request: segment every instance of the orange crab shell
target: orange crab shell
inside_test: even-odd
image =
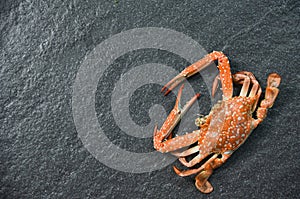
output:
[[[204,153],[231,153],[239,147],[247,138],[250,134],[253,128],[252,121],[253,106],[256,101],[256,97],[244,97],[238,96],[224,101],[220,104],[215,105],[211,112],[206,121],[207,122],[199,127],[204,130],[198,142],[199,146],[203,146],[201,151]],[[208,129],[212,120],[214,119],[214,112],[221,112],[221,108],[225,114],[223,117],[224,122],[220,122],[222,125],[219,132],[213,136],[214,132],[212,132]]]

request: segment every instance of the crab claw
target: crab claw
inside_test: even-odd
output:
[[[200,60],[191,65],[186,68],[179,74],[166,84],[161,90],[161,92],[164,92],[165,90],[165,94],[163,95],[166,95],[172,91],[177,85],[181,83],[184,79],[189,77],[195,74],[203,69],[213,62],[212,61],[209,55],[206,56]]]
[[[179,74],[166,84],[161,90],[161,92],[165,92],[164,95],[167,95],[169,93],[179,84],[185,79],[185,75],[184,77],[181,73]]]
[[[155,126],[154,131],[154,135],[153,139],[154,147],[157,150],[164,153],[165,152],[176,150],[186,146],[181,146],[179,143],[185,144],[186,137],[185,136],[179,137],[172,139],[173,140],[167,139],[172,137],[172,131],[181,119],[182,117],[192,105],[200,96],[199,92],[193,97],[182,107],[180,102],[181,100],[182,91],[184,87],[184,85],[182,85],[179,90],[175,105],[174,107],[163,124],[160,130],[158,130],[157,126]],[[193,142],[191,144],[197,141],[198,137],[198,136],[197,132],[191,135],[189,141]],[[170,140],[168,141],[164,141],[165,139]]]
[[[212,97],[214,97],[216,92],[219,85],[220,77],[221,76],[217,75],[214,80],[212,87],[212,91],[211,92]]]

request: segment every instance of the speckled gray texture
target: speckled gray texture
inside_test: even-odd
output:
[[[0,198],[186,198],[296,198],[300,195],[299,148],[299,96],[300,8],[299,1],[230,1],[222,2],[168,0],[164,1],[61,1],[55,0],[51,1],[0,1],[1,52],[0,57],[0,121],[1,125],[0,162]],[[221,50],[230,57],[233,72],[247,70],[254,73],[264,89],[268,72],[278,72],[282,77],[281,91],[275,104],[265,121],[256,129],[244,145],[229,159],[227,163],[217,170],[210,179],[215,189],[210,195],[201,194],[194,186],[193,177],[179,178],[172,170],[171,166],[150,173],[142,174],[123,173],[109,168],[100,163],[87,151],[78,137],[72,116],[72,86],[81,63],[84,58],[94,47],[107,38],[122,31],[142,27],[162,27],[176,30],[189,36],[198,42],[208,51]],[[99,119],[112,142],[126,149],[136,151],[151,151],[151,139],[137,140],[127,136],[116,127],[106,105],[111,91],[107,88],[114,85],[121,72],[137,65],[156,61],[182,69],[189,63],[167,52],[146,49],[127,54],[116,61],[99,82],[98,87],[96,108]],[[134,107],[149,107],[150,97],[141,102],[139,96],[144,96],[148,89],[158,93],[158,88],[152,86],[139,89],[133,98],[132,105],[133,120],[140,124],[147,123],[147,112]],[[205,88],[199,101],[205,114],[210,111]],[[168,110],[173,106],[174,94],[165,98],[160,96]],[[197,83],[198,79],[194,78],[190,81]]]

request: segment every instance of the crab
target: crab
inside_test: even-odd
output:
[[[214,51],[197,62],[189,66],[165,85],[162,89],[166,96],[170,92],[185,79],[195,74],[215,61],[218,61],[219,74],[215,79],[213,85],[212,92],[213,96],[220,80],[223,94],[222,100],[215,104],[210,112],[207,116],[196,119],[196,124],[200,127],[193,132],[175,137],[172,136],[172,132],[175,127],[181,118],[198,98],[201,94],[197,94],[181,108],[180,101],[184,85],[180,86],[175,105],[160,129],[156,125],[154,129],[153,143],[156,150],[163,153],[170,152],[177,157],[182,164],[190,169],[181,171],[175,165],[173,168],[176,174],[180,176],[188,176],[193,174],[197,174],[195,178],[195,185],[198,190],[204,193],[209,193],[214,190],[208,179],[212,174],[213,170],[221,166],[245,141],[251,133],[264,119],[267,115],[267,109],[271,108],[279,92],[278,87],[282,78],[277,73],[273,73],[268,76],[267,82],[267,86],[264,99],[261,101],[260,106],[257,106],[262,90],[254,75],[250,72],[244,71],[238,72],[232,75],[228,58],[222,52]],[[242,85],[239,96],[233,96],[233,83]],[[194,154],[194,156],[189,162],[186,157]],[[199,162],[201,167],[194,168]],[[252,117],[256,110],[256,118]],[[184,148],[183,152],[178,150]],[[197,143],[194,147],[193,143]]]

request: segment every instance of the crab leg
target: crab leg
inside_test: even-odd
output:
[[[191,167],[202,161],[205,157],[207,157],[208,154],[201,154],[199,153],[198,155],[188,162],[186,161],[185,157],[179,158],[179,160],[183,165],[187,167]]]
[[[267,109],[272,107],[275,100],[279,92],[278,86],[279,86],[281,79],[281,78],[277,73],[273,73],[268,76],[266,92],[265,93],[265,99],[261,101],[260,107],[258,108],[257,113],[257,118],[253,123],[254,128],[256,128],[259,123],[261,123],[266,116],[267,114]]]
[[[253,85],[249,95],[249,97],[254,97],[257,93],[259,89],[259,84],[257,83]]]
[[[202,59],[189,66],[185,69],[179,74],[170,81],[162,88],[161,92],[165,92],[165,96],[180,83],[186,78],[187,78],[195,74],[203,69],[215,61],[218,60],[218,67],[220,71],[220,77],[222,85],[223,95],[225,99],[231,98],[233,89],[232,88],[232,79],[230,69],[229,61],[227,57],[221,52],[217,51],[213,51],[213,52],[207,55]]]
[[[197,146],[195,146],[186,150],[182,152],[172,152],[172,156],[173,155],[177,157],[185,157],[195,153],[199,151],[200,147],[198,144]]]
[[[251,82],[253,85],[249,94],[248,97],[255,97],[256,95],[256,101],[254,105],[253,106],[252,111],[254,111],[256,109],[258,101],[262,92],[261,88],[259,84],[254,75],[250,72],[245,71],[242,71],[238,72],[233,75],[233,81],[238,84],[243,84],[242,90],[240,94],[242,96],[248,96],[245,94],[247,94],[249,87],[248,79],[250,78]],[[246,82],[246,86],[244,86],[245,84],[245,80]],[[243,88],[247,87],[247,89],[245,89]]]
[[[198,61],[191,65],[186,68],[180,73],[165,85],[161,90],[161,92],[167,91],[165,92],[165,96],[166,95],[171,91],[186,78],[187,78],[195,74],[206,67],[210,64],[212,63],[212,61],[209,55],[206,55],[204,58]],[[170,88],[167,88],[168,87]]]
[[[251,82],[254,84],[255,81],[257,81],[254,75],[253,74],[253,73],[246,71],[240,71],[236,73],[232,76],[234,77],[233,79],[235,83],[241,82],[239,83],[242,84],[244,79],[245,79],[246,76],[250,78]]]
[[[197,99],[200,95],[199,93],[197,94],[189,101],[186,104],[183,108],[181,108],[180,103],[182,92],[184,85],[182,85],[178,93],[178,94],[175,105],[173,109],[165,121],[160,130],[157,129],[156,125],[154,131],[154,136],[153,140],[154,144],[154,148],[161,152],[167,152],[176,150],[189,145],[197,141],[199,136],[200,130],[198,130],[186,135],[180,136],[164,141],[164,139],[168,138],[171,134],[172,131],[180,120],[181,118]]]
[[[208,164],[204,169],[204,170],[199,173],[195,178],[196,182],[195,183],[196,188],[203,193],[209,193],[213,191],[213,188],[211,184],[208,180],[208,178],[212,175],[213,171],[212,165],[210,164]]]
[[[212,175],[214,169],[218,168],[219,167],[226,162],[226,160],[232,155],[228,154],[222,154],[222,156],[221,158],[217,158],[219,154],[214,154],[213,156],[200,167],[196,169],[192,169],[183,171],[181,171],[176,167],[174,166],[173,168],[176,174],[178,174],[180,176],[188,176],[197,173],[199,173],[195,178],[196,181],[195,184],[198,190],[199,190],[204,193],[208,193],[212,192],[213,188],[211,184],[208,182],[208,178]]]
[[[240,92],[240,96],[242,96],[246,97],[249,89],[250,83],[250,78],[246,76],[244,80],[242,88]]]
[[[213,98],[219,85],[220,76],[218,75],[217,75],[214,80],[212,87],[212,91],[211,92]]]
[[[202,166],[196,169],[192,169],[183,171],[180,171],[177,167],[173,166],[173,168],[176,174],[183,177],[186,176],[188,176],[199,172],[203,170],[204,170],[205,167],[212,162],[217,158],[218,154],[214,154],[210,159],[205,162]]]
[[[199,138],[201,133],[201,130],[197,130],[190,133],[184,135],[178,136],[168,140],[164,141],[153,141],[158,143],[155,143],[155,149],[163,153],[165,153],[177,150],[190,145],[198,141]]]
[[[229,155],[224,154],[223,153],[222,158],[217,158],[210,164],[206,165],[206,166],[203,171],[200,172],[195,178],[196,182],[195,183],[195,187],[196,185],[197,189],[204,193],[209,193],[213,191],[213,187],[212,186],[209,182],[208,179],[212,174],[214,169],[219,167],[220,166],[225,163],[225,161],[231,156]]]
[[[205,162],[202,166],[196,169],[192,169],[183,171],[180,171],[177,167],[173,166],[175,173],[182,177],[191,175],[199,172],[205,169],[205,168],[208,164],[212,164],[212,169],[215,169],[219,167],[226,162],[226,160],[232,155],[228,154],[222,154],[222,158],[217,158],[219,154],[214,154],[210,159]]]

